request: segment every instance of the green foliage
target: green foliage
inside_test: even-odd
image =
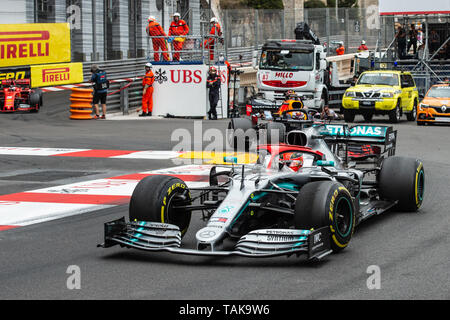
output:
[[[283,1],[281,0],[244,0],[243,2],[249,7],[256,9],[282,9],[284,8]]]
[[[324,8],[327,6],[322,1],[318,0],[308,0],[304,2],[304,8]]]
[[[344,7],[351,8],[351,7],[355,8],[358,7],[358,0],[338,0],[338,6],[339,8]],[[336,0],[327,0],[327,7],[335,7],[336,5]]]

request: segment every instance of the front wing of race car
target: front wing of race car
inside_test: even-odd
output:
[[[154,252],[165,251],[173,253],[194,255],[211,256],[230,256],[235,255],[249,257],[271,257],[284,255],[289,256],[293,254],[299,255],[306,254],[309,260],[319,260],[326,256],[332,252],[329,241],[330,237],[330,231],[328,226],[313,230],[277,229],[269,229],[255,230],[241,237],[237,242],[233,250],[209,250],[189,249],[181,247],[181,232],[178,226],[171,224],[139,221],[135,221],[127,223],[124,217],[120,219],[105,223],[104,228],[105,233],[104,238],[104,243],[98,245],[99,247],[108,248],[118,244],[123,247],[133,248],[141,250]]]

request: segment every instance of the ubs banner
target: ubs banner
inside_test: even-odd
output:
[[[68,63],[66,64],[51,64],[43,65],[31,66],[31,81],[32,87],[40,87],[60,85],[67,84],[78,83],[83,82],[83,68],[82,63]]]
[[[204,65],[157,65],[153,64],[153,71],[155,78],[153,100],[154,106],[152,115],[166,116],[168,114],[179,117],[205,117],[209,108],[208,90],[206,86],[206,81],[208,74],[208,66]],[[221,113],[226,118],[227,90],[227,70],[226,66],[217,67],[222,80],[221,91],[221,98],[218,103],[217,110],[219,117]],[[222,113],[219,109],[222,108]]]
[[[68,23],[35,23],[31,24],[0,24],[0,67],[6,67],[27,65],[51,63],[62,62],[70,62],[71,58],[71,52],[70,29]]]

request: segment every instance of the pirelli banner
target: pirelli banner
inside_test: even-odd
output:
[[[57,64],[35,65],[31,65],[31,87],[39,87],[54,86],[68,84],[78,83],[83,82],[83,67],[82,63],[69,63],[65,64]]]
[[[7,67],[52,63],[65,62],[71,62],[71,51],[70,30],[69,23],[34,23],[32,24],[0,24],[0,67]]]

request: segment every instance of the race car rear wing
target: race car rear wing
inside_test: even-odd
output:
[[[359,144],[375,145],[384,146],[382,153],[387,153],[389,157],[395,155],[397,136],[397,132],[392,126],[360,125],[350,126],[346,124],[336,124],[327,124],[321,125],[320,132],[320,138],[322,138],[328,142]]]

